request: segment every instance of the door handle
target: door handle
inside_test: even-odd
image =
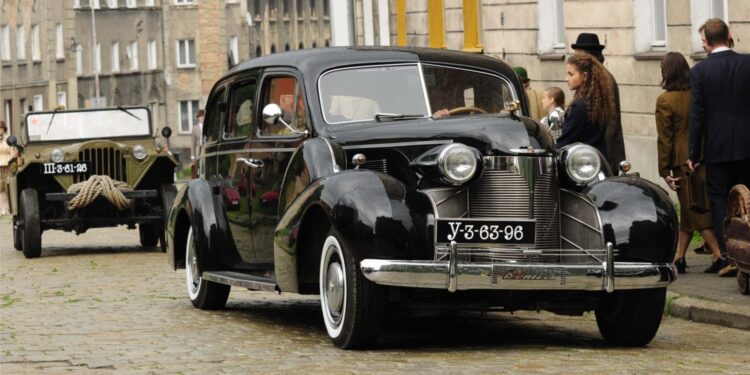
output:
[[[237,162],[235,163],[241,162],[250,167],[255,168],[262,168],[264,164],[262,160],[255,159],[249,158],[237,158],[235,162]]]

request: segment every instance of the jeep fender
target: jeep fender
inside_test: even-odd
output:
[[[398,180],[388,175],[368,170],[348,170],[318,179],[300,193],[284,212],[275,230],[274,253],[277,282],[282,291],[298,291],[297,264],[299,252],[305,244],[299,243],[299,230],[307,212],[314,208],[322,210],[332,226],[345,236],[352,252],[356,259],[372,258],[421,259],[433,255],[425,241],[427,216],[432,210],[430,203],[424,195],[408,189]]]
[[[237,253],[234,242],[231,236],[220,198],[217,194],[213,194],[213,190],[210,184],[204,179],[194,179],[180,189],[175,199],[175,203],[169,214],[167,227],[169,239],[167,252],[170,265],[175,269],[180,265],[184,265],[184,249],[188,229],[192,226],[194,239],[199,260],[200,271],[222,269],[228,264],[235,263],[236,259],[229,260],[225,258]]]
[[[636,176],[611,177],[601,182],[593,184],[582,192],[593,199],[602,220],[604,238],[606,242],[612,242],[619,254],[616,260],[627,261],[644,261],[658,263],[671,263],[676,249],[677,234],[679,230],[677,216],[671,200],[666,192],[656,184]]]

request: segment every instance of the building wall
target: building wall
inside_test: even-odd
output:
[[[691,66],[706,57],[697,48],[694,40],[698,28],[708,17],[705,8],[709,2],[702,0],[666,0],[667,41],[664,50],[642,51],[637,48],[636,39],[644,33],[637,25],[644,13],[641,5],[652,6],[649,0],[563,0],[563,14],[565,49],[557,53],[540,48],[540,18],[548,22],[551,1],[539,0],[477,0],[480,18],[478,25],[483,53],[503,60],[512,66],[524,66],[528,71],[532,86],[540,90],[550,86],[557,86],[565,89],[567,101],[571,100],[573,93],[567,90],[563,60],[573,52],[570,46],[580,32],[595,32],[605,46],[605,66],[615,77],[619,86],[623,127],[625,135],[626,155],[643,177],[662,183],[657,170],[656,132],[654,114],[656,98],[663,91],[660,87],[660,59],[666,51],[678,51],[686,56]],[[430,22],[441,16],[444,21],[443,37],[448,49],[468,49],[463,42],[463,31],[467,24],[463,18],[462,10],[466,2],[458,0],[442,0],[444,14],[438,15],[428,13],[428,5],[432,0],[405,0],[406,31],[406,46],[430,46]],[[750,0],[726,0],[729,25],[736,43],[735,50],[744,53],[750,52]],[[398,19],[398,2],[404,0],[391,0],[392,19]],[[397,45],[399,29],[393,21],[391,40]],[[361,42],[361,28],[357,28],[357,40]]]

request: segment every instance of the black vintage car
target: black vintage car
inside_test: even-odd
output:
[[[363,348],[375,344],[385,315],[425,309],[461,309],[544,310],[571,315],[593,310],[604,340],[615,345],[644,345],[652,340],[660,324],[667,285],[676,277],[670,265],[675,247],[678,220],[668,195],[656,185],[623,170],[616,177],[596,149],[579,143],[556,151],[548,130],[524,116],[528,107],[519,81],[507,64],[487,56],[431,49],[333,48],[291,52],[254,59],[231,70],[215,85],[208,100],[199,178],[179,190],[168,221],[168,256],[174,268],[185,267],[189,299],[199,309],[217,309],[225,306],[231,286],[260,290],[320,295],[324,324],[336,347]],[[239,199],[227,199],[227,191]]]

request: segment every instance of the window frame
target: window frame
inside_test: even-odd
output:
[[[238,65],[240,61],[239,54],[239,39],[237,35],[233,35],[229,37],[228,44],[228,49],[231,54],[232,63],[231,67]]]
[[[120,72],[119,49],[119,42],[115,42],[111,43],[111,47],[110,62],[111,73],[118,73]]]
[[[26,53],[25,49],[26,45],[25,40],[25,28],[23,24],[17,25],[16,32],[16,38],[17,60],[21,63],[25,63],[26,57]]]
[[[156,42],[156,40],[149,40],[147,44],[147,66],[148,70],[158,70],[158,52]]]
[[[567,47],[565,39],[564,0],[539,0],[538,7],[538,19],[539,25],[537,42],[538,48],[538,54],[542,55],[547,54],[560,54],[564,55]],[[553,9],[552,13],[547,9]]]
[[[8,62],[12,61],[11,49],[10,38],[10,25],[2,25],[0,28],[0,59],[4,62]]]
[[[129,71],[138,71],[140,67],[138,41],[136,40],[129,44],[127,51],[129,60]]]
[[[31,47],[31,56],[32,62],[38,63],[42,61],[41,53],[41,49],[40,30],[39,24],[33,24],[31,27],[31,33],[30,37]]]
[[[55,50],[55,55],[57,60],[65,60],[64,35],[63,23],[57,23],[55,29],[56,44],[55,45],[56,49]]]
[[[264,107],[268,104],[265,97],[271,81],[277,78],[292,78],[295,80],[294,101],[295,116],[296,114],[296,107],[297,95],[302,95],[302,99],[305,107],[305,129],[312,133],[313,124],[310,117],[310,108],[309,101],[305,92],[304,81],[300,75],[293,71],[284,70],[267,72],[263,76],[258,87],[256,95],[259,111],[262,111]],[[268,135],[262,134],[260,124],[261,123],[257,123],[252,134],[254,139],[268,140],[269,139],[291,139],[304,137],[304,134],[288,133],[290,134],[276,134]],[[291,120],[293,123],[294,119],[292,116]],[[281,103],[274,103],[278,105]]]
[[[33,97],[32,101],[33,111],[36,112],[44,111],[44,98],[43,94],[35,94]]]
[[[176,42],[176,52],[177,56],[176,60],[177,68],[195,68],[197,64],[195,60],[198,53],[195,50],[195,39],[178,39]],[[181,61],[182,59],[181,53],[180,49],[184,42],[185,49],[185,58],[188,60],[185,62]],[[191,55],[191,50],[192,52],[193,61],[191,63],[190,59]],[[192,43],[192,50],[190,46]]]
[[[131,8],[129,9],[137,8],[137,0],[126,0],[126,8]]]
[[[102,72],[101,51],[101,43],[97,42],[95,46],[94,55],[94,62],[93,71],[97,73],[101,73]]]
[[[75,48],[76,48],[75,52],[76,60],[76,75],[80,77],[83,73],[83,54],[82,56],[83,47],[79,44],[77,44]]]
[[[67,107],[67,93],[64,91],[58,91],[56,94],[56,100],[57,106],[61,106]]]
[[[118,0],[107,0],[107,5],[109,9],[117,9],[118,7]]]
[[[257,128],[258,122],[258,109],[260,82],[256,73],[244,76],[236,80],[225,86],[227,95],[227,99],[224,101],[226,109],[224,113],[223,123],[221,125],[220,137],[222,141],[227,141],[252,138]],[[230,125],[231,115],[235,110],[235,106],[236,102],[234,93],[239,86],[251,85],[252,84],[256,85],[253,96],[255,109],[253,111],[251,118],[250,128],[248,134],[237,136],[229,136],[228,127]]]
[[[192,130],[195,125],[195,115],[200,107],[200,103],[199,99],[190,99],[186,100],[178,100],[178,134],[192,134]],[[183,125],[182,108],[182,103],[186,103],[188,106],[188,118],[187,120],[189,128],[187,130],[183,130],[182,125]],[[197,104],[196,108],[192,108],[194,103],[198,103]]]

